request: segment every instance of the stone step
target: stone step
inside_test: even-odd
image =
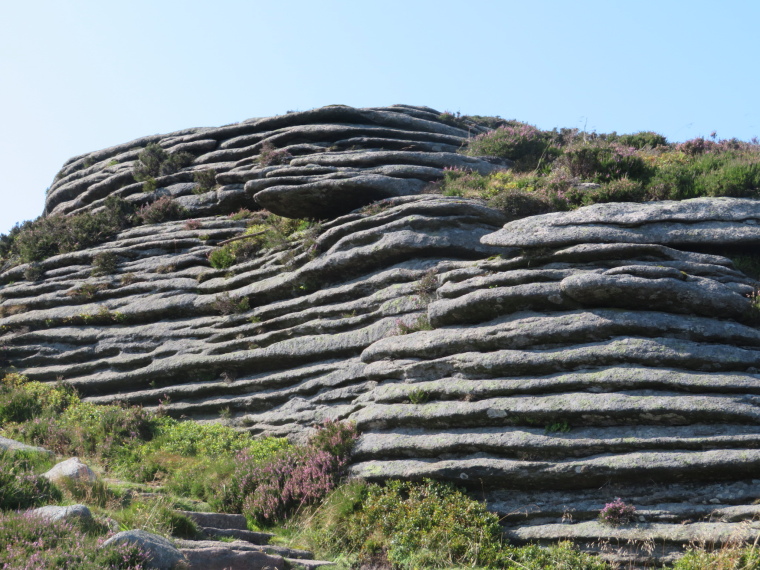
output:
[[[196,548],[178,548],[185,557],[188,570],[285,570],[289,569],[289,563],[279,555],[271,555],[259,550],[236,550],[223,546],[205,546]],[[220,545],[225,543],[214,543]]]
[[[309,560],[313,558],[313,553],[305,550],[289,548],[284,546],[276,545],[259,545],[248,542],[244,540],[236,540],[229,542],[223,542],[212,540],[188,540],[176,539],[175,542],[178,547],[187,549],[210,548],[225,548],[237,551],[258,551],[290,559]]]
[[[190,518],[197,524],[202,527],[208,527],[216,529],[227,529],[248,530],[247,523],[245,516],[241,514],[215,513],[201,512],[178,510],[177,512]]]
[[[285,560],[294,568],[302,568],[306,570],[315,570],[322,567],[335,565],[337,563],[330,561],[313,560],[299,559],[294,559],[286,558]]]
[[[222,538],[233,538],[245,541],[255,545],[265,546],[274,535],[267,533],[236,529],[221,529],[201,526],[201,533],[207,537]]]

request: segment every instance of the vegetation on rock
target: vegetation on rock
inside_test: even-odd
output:
[[[466,150],[471,156],[492,155],[514,161],[513,169],[484,176],[477,173],[459,169],[448,170],[440,188],[445,195],[483,198],[513,218],[605,202],[635,202],[655,200],[681,200],[698,197],[760,197],[760,144],[756,141],[695,139],[681,143],[670,143],[658,133],[644,132],[626,135],[589,133],[571,129],[543,131],[524,123],[509,121],[494,130],[472,138]]]

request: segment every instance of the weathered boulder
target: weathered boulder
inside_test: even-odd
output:
[[[98,479],[97,475],[84,463],[77,457],[73,457],[69,459],[58,463],[48,471],[41,475],[52,482],[68,481],[86,483],[92,483]]]
[[[39,518],[49,521],[55,521],[62,520],[66,521],[74,519],[78,519],[82,521],[92,521],[92,514],[90,510],[86,505],[80,504],[66,506],[44,506],[30,511],[30,515]]]
[[[101,548],[125,544],[136,545],[147,554],[147,568],[159,570],[169,570],[176,567],[182,562],[184,562],[184,556],[171,542],[164,537],[147,532],[143,530],[129,530],[118,533],[111,537],[102,544]]]
[[[21,451],[26,452],[41,453],[49,455],[52,455],[52,452],[41,447],[28,445],[21,442],[0,436],[0,451]]]

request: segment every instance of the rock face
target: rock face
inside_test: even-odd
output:
[[[225,127],[188,129],[165,135],[155,135],[71,159],[63,167],[47,194],[46,213],[72,213],[99,206],[110,195],[119,195],[137,204],[147,203],[151,199],[143,193],[143,184],[134,180],[133,167],[141,152],[150,144],[159,144],[169,155],[184,153],[190,155],[191,163],[175,172],[157,177],[158,195],[172,195],[195,216],[235,211],[241,207],[258,205],[282,216],[320,218],[333,217],[383,198],[419,194],[430,182],[442,178],[444,168],[456,167],[475,170],[484,174],[508,165],[504,160],[475,158],[456,154],[468,138],[488,130],[472,122],[461,120],[454,126],[444,123],[440,113],[429,108],[398,105],[384,108],[356,109],[340,104],[314,110],[261,119],[253,119]],[[215,184],[203,188],[194,180],[203,172],[215,179]]]
[[[654,540],[664,560],[698,534],[721,542],[756,516],[760,487],[760,330],[751,297],[760,284],[736,269],[730,257],[760,245],[760,201],[738,199],[708,199],[640,204],[607,204],[512,221],[478,201],[417,193],[448,166],[490,170],[495,162],[454,154],[468,132],[440,122],[432,109],[399,106],[367,110],[337,107],[145,139],[71,160],[48,195],[47,212],[72,212],[95,208],[112,192],[139,201],[153,198],[117,180],[149,141],[196,154],[194,164],[158,185],[183,200],[196,222],[169,222],[129,229],[95,248],[43,260],[37,282],[23,281],[24,266],[0,273],[5,357],[28,376],[47,382],[64,376],[92,403],[123,401],[152,407],[163,401],[167,413],[209,421],[229,414],[232,424],[258,434],[303,437],[311,426],[327,417],[356,421],[362,433],[353,457],[352,474],[372,480],[433,477],[467,486],[504,517],[506,533],[515,541],[558,539],[626,541]],[[285,215],[328,218],[315,240],[297,239],[224,270],[210,269],[207,257],[220,242],[242,234],[247,222],[218,216],[242,205],[253,207],[255,201]],[[617,531],[594,522],[601,507],[617,497],[637,507],[638,522]],[[220,188],[209,194],[192,195],[191,171],[214,166]],[[90,276],[93,257],[110,251],[119,260],[112,275]],[[285,163],[263,167],[256,157],[287,148]],[[385,200],[350,212],[377,197]],[[240,310],[222,316],[224,305]]]

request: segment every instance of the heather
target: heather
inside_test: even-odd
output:
[[[137,547],[125,545],[103,548],[99,548],[106,538],[106,532],[96,524],[84,525],[76,522],[50,521],[39,520],[25,513],[1,512],[0,519],[0,567],[15,570],[57,570],[61,569],[94,570],[108,569],[117,570],[140,570],[147,567],[145,556]]]
[[[117,196],[109,196],[104,202],[103,207],[95,211],[87,211],[71,215],[53,214],[18,224],[12,228],[8,234],[0,234],[0,260],[14,264],[39,262],[56,255],[82,250],[104,242],[122,230],[142,224],[151,224],[169,220],[181,219],[185,214],[185,210],[170,197],[164,196],[139,208]]]
[[[637,202],[657,200],[681,200],[698,197],[760,197],[760,145],[756,140],[745,142],[734,139],[698,138],[680,143],[670,143],[660,134],[649,132],[622,135],[590,133],[572,129],[545,131],[518,121],[507,121],[488,133],[472,138],[465,152],[471,155],[492,155],[513,161],[512,169],[485,176],[469,171],[449,170],[438,187],[445,195],[483,198],[513,219],[553,211],[561,211],[603,202]]]
[[[263,459],[246,448],[237,454],[234,472],[223,499],[226,510],[241,511],[251,520],[265,526],[284,521],[307,506],[315,504],[336,487],[345,472],[350,451],[357,436],[355,425],[327,421],[316,430],[305,445],[286,448],[274,455]]]

